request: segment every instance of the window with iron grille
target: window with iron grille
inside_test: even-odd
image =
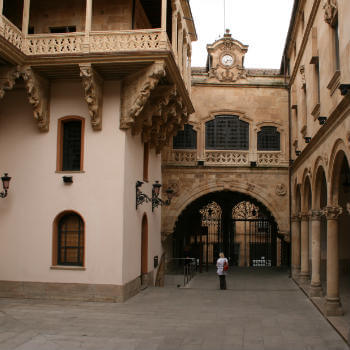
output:
[[[239,117],[234,115],[221,115],[215,117],[215,119],[211,120],[206,123],[206,149],[231,150],[249,150],[249,123],[246,122],[239,119]]]
[[[197,145],[197,134],[195,130],[193,130],[193,126],[188,124],[184,124],[184,130],[179,131],[175,137],[173,139],[173,149],[196,149]]]
[[[83,266],[84,242],[84,224],[80,216],[74,213],[68,213],[61,218],[58,223],[57,250],[57,261],[58,265],[64,265]]]
[[[258,132],[258,150],[273,151],[279,151],[280,149],[280,133],[278,132],[276,127],[270,126],[265,126],[260,129],[262,130]]]
[[[81,170],[81,163],[82,129],[82,120],[69,120],[63,122],[62,129],[62,171],[77,171]]]

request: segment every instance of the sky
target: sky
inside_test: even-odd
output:
[[[244,63],[246,68],[280,68],[281,62],[290,20],[294,0],[190,0],[190,3],[196,27],[198,37],[198,41],[192,44],[192,67],[205,66],[207,56],[206,45],[211,43],[223,36],[225,28],[230,29],[233,38],[238,40],[249,47]]]

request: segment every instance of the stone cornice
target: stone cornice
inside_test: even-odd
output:
[[[223,87],[244,88],[273,88],[284,89],[288,89],[288,84],[272,84],[244,83],[219,83],[201,82],[197,82],[192,80],[192,86],[202,86],[219,87]]]

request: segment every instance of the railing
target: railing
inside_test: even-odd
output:
[[[233,166],[244,166],[249,164],[249,152],[235,151],[206,151],[205,154],[205,160],[208,165]]]
[[[3,34],[4,38],[8,41],[18,49],[22,51],[23,49],[24,37],[22,32],[6,18],[7,17],[2,16],[3,26]]]
[[[167,259],[166,262],[165,274],[176,275],[183,275],[183,286],[186,286],[195,275],[197,270],[197,259],[187,257],[189,258],[175,258]]]
[[[195,150],[170,150],[168,154],[167,162],[168,164],[185,165],[196,165],[197,159],[197,151]]]
[[[280,165],[281,161],[281,153],[279,152],[260,152],[259,154],[258,152],[257,162],[259,166],[271,166]]]

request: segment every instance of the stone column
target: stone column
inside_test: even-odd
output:
[[[343,311],[341,306],[339,294],[339,256],[338,249],[339,251],[338,232],[338,217],[342,212],[342,208],[338,206],[328,207],[324,208],[324,213],[327,219],[327,294],[326,298],[325,311],[327,316],[336,316],[343,315]]]
[[[183,58],[182,67],[183,79],[186,86],[187,80],[187,41],[186,39],[183,43]]]
[[[85,28],[85,33],[84,42],[82,46],[84,52],[87,53],[90,51],[90,33],[92,26],[92,1],[94,0],[86,0],[86,9]]]
[[[178,66],[180,70],[181,73],[182,71],[182,64],[183,58],[182,60],[183,44],[183,32],[181,24],[178,28],[178,45],[177,49],[178,57]]]
[[[300,274],[299,279],[301,283],[305,283],[308,281],[309,277],[309,214],[307,213],[301,213],[301,270]]]
[[[167,21],[167,0],[162,0],[162,5],[161,22],[161,27],[163,31],[166,31]]]
[[[320,274],[321,254],[321,221],[322,211],[318,210],[314,210],[311,214],[312,245],[312,267],[310,297],[322,296],[322,290]]]
[[[177,23],[178,19],[177,18],[178,14],[177,12],[176,1],[174,0],[172,2],[172,46],[176,61],[177,59],[177,38],[178,32]]]
[[[190,95],[191,97],[191,50],[189,50],[188,55],[188,92]]]
[[[300,273],[300,259],[301,255],[300,246],[300,221],[301,219],[299,215],[295,215],[291,217],[292,225],[292,274],[293,278],[298,278]]]
[[[30,12],[30,0],[24,0],[23,4],[23,8],[22,25],[22,33],[25,35],[29,34],[28,33],[29,22]]]

